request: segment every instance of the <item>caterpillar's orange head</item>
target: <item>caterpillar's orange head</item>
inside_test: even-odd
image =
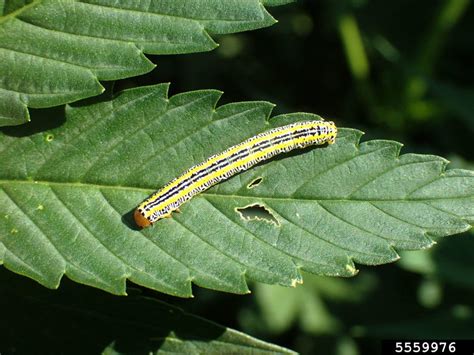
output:
[[[143,228],[147,227],[151,225],[151,223],[142,213],[139,208],[137,208],[134,213],[134,219],[136,223],[139,227]]]

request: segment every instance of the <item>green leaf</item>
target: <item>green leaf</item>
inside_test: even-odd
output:
[[[141,231],[137,231],[129,215],[143,199],[191,166],[224,149],[269,128],[300,120],[319,119],[316,115],[298,113],[268,118],[274,105],[264,102],[244,102],[215,107],[221,93],[212,90],[183,93],[167,99],[167,84],[124,91],[113,100],[83,107],[67,107],[65,124],[46,132],[30,133],[26,128],[6,129],[0,139],[0,158],[3,168],[0,172],[0,241],[5,249],[3,262],[8,269],[30,277],[49,287],[57,287],[63,274],[76,281],[124,295],[126,279],[153,289],[179,296],[191,296],[191,282],[203,287],[235,293],[248,293],[246,278],[266,283],[293,286],[302,282],[301,270],[323,275],[352,276],[357,272],[354,262],[371,265],[387,263],[399,259],[396,249],[422,249],[432,246],[434,238],[462,232],[470,228],[474,214],[474,172],[457,169],[445,171],[446,160],[435,156],[411,154],[399,155],[400,143],[378,140],[359,143],[362,132],[341,128],[335,145],[300,151],[278,157],[216,186],[182,206],[182,212]],[[244,215],[245,207],[259,205],[268,216],[268,220]]]
[[[17,125],[29,120],[27,107],[38,108],[55,106],[100,94],[104,89],[98,80],[114,80],[142,74],[151,71],[155,66],[143,54],[178,54],[211,50],[217,46],[210,35],[240,32],[269,26],[276,22],[259,0],[192,0],[180,1],[170,0],[153,2],[98,0],[81,1],[63,0],[35,0],[26,5],[24,1],[8,2],[0,19],[0,125]]]
[[[280,334],[287,330],[298,320],[300,326],[305,332],[313,334],[330,333],[334,333],[340,326],[337,319],[331,315],[317,289],[307,286],[305,281],[304,286],[300,287],[295,290],[290,288],[272,285],[257,284],[255,288],[255,293],[260,313],[258,317],[250,318],[250,324],[256,324],[263,331],[267,333]]]
[[[15,353],[117,354],[177,353],[188,354],[265,354],[269,353],[294,354],[292,351],[273,344],[267,343],[235,330],[227,328],[185,312],[178,308],[163,302],[142,296],[134,290],[134,294],[126,298],[113,296],[96,290],[68,283],[59,291],[50,291],[26,281],[0,270],[0,280],[2,284],[10,286],[0,288],[0,306],[2,310],[2,322],[0,322],[0,351],[10,353],[13,348]]]

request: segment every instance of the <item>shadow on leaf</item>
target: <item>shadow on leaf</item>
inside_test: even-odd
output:
[[[2,310],[2,321],[0,325],[0,353],[70,353],[85,354],[100,353],[107,348],[123,353],[149,353],[158,349],[167,341],[179,343],[181,349],[186,348],[186,341],[206,343],[219,338],[226,332],[226,328],[185,313],[180,309],[159,301],[138,295],[133,295],[126,297],[118,297],[65,280],[59,290],[48,290],[30,280],[13,274],[2,268],[0,272],[1,284],[7,286],[0,289],[0,306]]]

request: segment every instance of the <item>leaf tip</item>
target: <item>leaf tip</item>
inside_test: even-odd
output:
[[[303,282],[304,282],[302,278],[296,278],[291,280],[291,285],[289,286],[293,287],[297,287],[298,284],[303,284]]]
[[[357,275],[359,271],[355,266],[353,263],[349,263],[351,264],[346,264],[345,269],[351,276],[353,276]]]
[[[424,235],[425,240],[425,244],[420,247],[419,249],[422,250],[430,249],[431,248],[437,244],[438,244],[437,241],[430,237],[429,233],[425,232]]]

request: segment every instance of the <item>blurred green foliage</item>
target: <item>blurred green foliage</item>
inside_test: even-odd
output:
[[[272,10],[279,23],[269,29],[222,37],[216,55],[200,54],[155,59],[160,70],[134,80],[141,84],[170,81],[174,92],[204,88],[217,88],[225,91],[223,101],[268,100],[277,104],[276,112],[309,111],[334,119],[339,125],[363,129],[368,138],[393,139],[406,143],[404,150],[449,156],[455,167],[474,168],[472,141],[474,131],[474,45],[472,41],[474,30],[474,6],[467,0],[382,1],[378,0],[307,0]],[[360,275],[352,279],[329,279],[305,275],[305,283],[295,289],[253,284],[253,295],[244,298],[196,289],[196,301],[179,301],[180,306],[221,323],[306,354],[378,354],[380,338],[474,338],[474,286],[473,282],[474,232],[440,241],[431,251],[404,252],[400,263],[375,268],[363,267]],[[118,83],[118,87],[136,85],[126,81]]]

